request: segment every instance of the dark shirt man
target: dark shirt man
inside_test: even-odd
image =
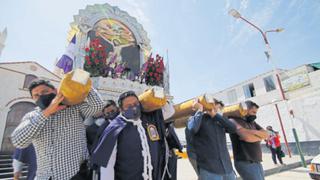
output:
[[[87,127],[86,128],[86,132],[87,144],[89,152],[90,153],[93,146],[95,140],[97,136],[98,129],[105,123],[107,122],[105,121],[104,117],[102,117],[96,118],[92,117],[93,121],[93,123]]]
[[[251,101],[246,101],[245,103],[248,109],[247,116],[243,118],[232,118],[238,127],[237,133],[229,134],[232,142],[234,158],[235,166],[238,172],[243,179],[248,180],[264,180],[264,173],[263,168],[261,164],[262,160],[261,141],[267,138],[268,134],[260,125],[255,122],[256,116],[259,106],[255,103]]]
[[[96,141],[98,141],[98,140],[102,133],[105,128],[109,125],[112,120],[116,118],[119,114],[119,110],[116,104],[113,100],[108,100],[102,111],[103,117],[97,118],[91,125],[86,128],[86,135],[87,139],[88,149],[91,155],[91,151],[94,146]]]
[[[198,110],[195,115],[191,117],[188,123],[188,128],[193,135],[193,142],[196,153],[197,160],[197,164],[199,168],[200,180],[214,180],[218,179],[231,180],[235,180],[235,175],[233,171],[232,165],[226,143],[226,132],[232,133],[236,133],[236,127],[234,123],[223,117],[219,114],[217,114],[218,109],[216,108],[212,109],[211,111],[203,112],[203,107],[197,100],[194,104],[194,108]]]

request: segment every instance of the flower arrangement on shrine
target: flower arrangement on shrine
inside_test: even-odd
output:
[[[104,73],[104,69],[106,62],[107,55],[106,52],[106,46],[102,45],[98,38],[97,38],[90,41],[89,47],[86,47],[85,50],[86,55],[85,56],[84,70],[88,71],[91,75],[91,77],[95,77],[100,76]]]
[[[119,61],[117,57],[119,54],[112,52],[106,53],[107,47],[101,43],[97,37],[96,39],[92,39],[89,43],[88,47],[85,48],[85,55],[84,70],[90,73],[90,77],[96,77],[100,76],[105,77],[119,78],[128,79],[134,81],[140,81],[140,83],[145,83],[151,86],[163,86],[164,71],[165,69],[163,59],[164,58],[157,54],[155,58],[151,54],[146,62],[142,66],[138,74],[133,73],[125,62]]]
[[[89,72],[91,77],[97,77],[99,76],[117,78],[127,78],[128,74],[130,70],[127,66],[125,62],[118,62],[117,59],[118,54],[112,52],[108,54],[106,52],[106,46],[102,44],[98,38],[94,39],[89,42],[89,47],[85,47],[85,57],[84,70],[88,71]],[[132,81],[134,78],[131,77]]]
[[[154,59],[151,54],[149,58],[147,61],[144,65],[143,67],[144,77],[145,82],[147,85],[156,86],[163,86],[164,71],[165,69],[163,59],[164,58],[157,54],[155,59]]]

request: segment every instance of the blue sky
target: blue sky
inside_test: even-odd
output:
[[[305,63],[320,62],[320,0],[261,0],[257,1],[249,0],[222,0],[218,1],[202,0],[117,0],[106,1],[76,0],[63,1],[59,0],[52,1],[34,0],[25,1],[21,0],[0,0],[0,30],[7,26],[8,36],[5,48],[0,58],[0,62],[9,61],[21,61],[34,60],[53,71],[55,59],[60,57],[67,44],[66,39],[69,26],[79,9],[84,9],[87,4],[108,3],[126,11],[140,22],[148,33],[153,51],[165,56],[166,49],[169,49],[171,94],[175,97],[175,102],[179,102],[206,92],[216,92],[261,73],[271,70],[272,66],[267,62],[264,53],[264,45],[260,34],[242,21],[236,20],[228,15],[228,10],[234,8],[240,11],[243,16],[266,30],[280,27],[285,28],[285,32],[269,34],[269,39],[273,52],[273,58],[279,68],[292,68]]]

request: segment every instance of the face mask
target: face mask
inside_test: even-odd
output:
[[[136,119],[140,118],[141,114],[141,109],[140,104],[138,105],[132,106],[130,107],[122,113],[125,118],[130,119]]]
[[[116,118],[119,114],[119,112],[117,111],[110,111],[112,112],[105,113],[105,119],[108,120],[112,120]]]
[[[256,115],[248,115],[246,118],[247,122],[252,122],[256,119]]]
[[[55,97],[57,95],[54,93],[49,93],[51,94],[42,95],[41,94],[39,98],[36,102],[36,105],[41,109],[43,110],[47,108]]]

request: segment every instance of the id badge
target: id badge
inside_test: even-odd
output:
[[[147,129],[149,137],[151,141],[156,141],[160,140],[160,138],[159,134],[155,125],[151,124],[147,126]]]

